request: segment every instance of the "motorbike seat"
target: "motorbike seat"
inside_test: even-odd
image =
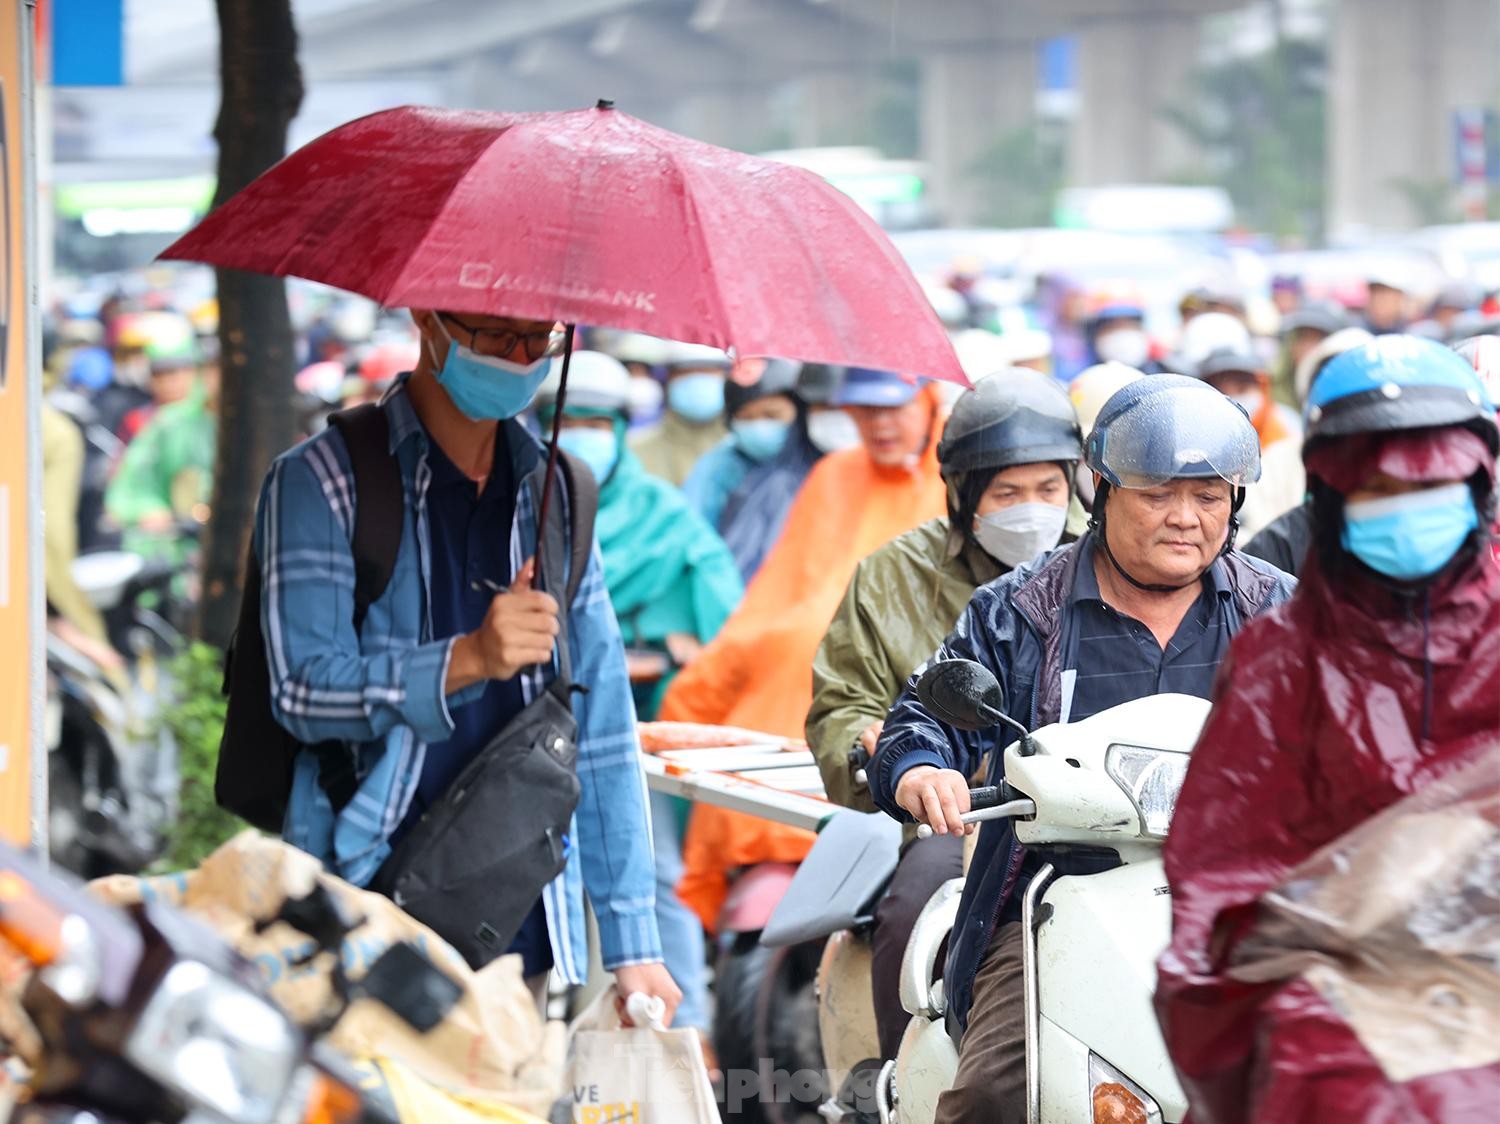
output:
[[[761,935],[761,944],[776,948],[824,938],[837,931],[864,927],[873,921],[874,907],[894,874],[899,857],[902,829],[899,823],[883,813],[863,813],[841,808],[828,818]]]

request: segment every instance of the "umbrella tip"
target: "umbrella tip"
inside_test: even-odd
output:
[[[597,99],[596,108],[602,110],[610,110],[615,108],[615,100],[606,98]]]

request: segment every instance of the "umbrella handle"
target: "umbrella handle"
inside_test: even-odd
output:
[[[548,444],[547,462],[544,474],[537,523],[537,541],[534,573],[537,579],[544,580],[543,555],[547,522],[551,504],[560,453],[559,440],[576,325],[569,323],[565,327],[564,352],[553,416],[552,431]]]

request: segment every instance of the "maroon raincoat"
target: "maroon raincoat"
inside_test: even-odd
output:
[[[1166,872],[1173,891],[1174,938],[1160,961],[1156,1007],[1169,1048],[1189,1099],[1193,1124],[1382,1124],[1494,1120],[1500,1101],[1500,1065],[1443,1072],[1394,1084],[1322,995],[1301,977],[1253,985],[1230,977],[1227,970],[1257,914],[1256,900],[1311,854],[1394,802],[1494,750],[1500,730],[1500,567],[1486,548],[1414,600],[1406,600],[1355,573],[1332,586],[1314,550],[1294,599],[1244,627],[1219,671],[1216,704],[1200,737],[1165,849]]]

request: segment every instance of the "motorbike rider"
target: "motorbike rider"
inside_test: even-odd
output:
[[[631,437],[633,451],[647,472],[681,488],[699,458],[726,436],[725,412],[725,377],[732,365],[731,357],[722,350],[705,345],[670,342],[662,365],[666,373],[665,410],[659,422],[637,430]]]
[[[1337,301],[1321,300],[1307,302],[1283,317],[1280,325],[1281,345],[1273,378],[1273,392],[1277,400],[1291,408],[1300,410],[1301,402],[1296,386],[1295,372],[1305,356],[1332,334],[1352,325],[1347,312]]]
[[[1363,326],[1374,335],[1402,333],[1409,319],[1409,281],[1400,270],[1388,269],[1373,274],[1367,278],[1367,294],[1363,314]]]
[[[1312,385],[1304,453],[1311,488],[1313,545],[1292,601],[1252,622],[1231,646],[1214,707],[1194,752],[1163,852],[1173,908],[1173,941],[1159,963],[1157,1010],[1195,1120],[1213,1124],[1248,1121],[1482,1120],[1500,1103],[1500,1064],[1395,1080],[1388,1078],[1345,1019],[1303,975],[1260,983],[1229,977],[1261,898],[1309,856],[1390,805],[1477,760],[1493,761],[1500,730],[1500,571],[1488,548],[1500,439],[1493,403],[1469,362],[1433,341],[1407,336],[1383,336],[1333,359]]]
[[[974,658],[994,672],[1004,689],[1003,711],[1030,728],[1087,717],[1121,703],[1163,691],[1207,696],[1230,639],[1250,617],[1286,599],[1296,583],[1289,576],[1234,550],[1237,514],[1245,489],[1259,474],[1259,440],[1244,412],[1206,384],[1183,376],[1163,375],[1131,381],[1105,404],[1085,444],[1085,461],[1095,473],[1097,496],[1089,533],[977,589],[962,617],[933,658]],[[956,1084],[939,1100],[938,1121],[1025,1120],[1025,1043],[1019,929],[1020,893],[1038,866],[1016,843],[1008,821],[995,821],[979,834],[950,943],[945,979],[950,1011],[962,1033]],[[921,707],[914,676],[892,708],[867,775],[876,805],[899,819],[926,821],[937,835],[966,833],[960,817],[969,807],[969,779],[988,758],[989,783],[997,782],[1009,733],[961,731],[938,722]],[[1101,860],[1080,856],[1070,874],[1102,869]]]
[[[1149,374],[1161,373],[1165,368],[1151,357],[1151,340],[1145,328],[1145,308],[1136,298],[1123,296],[1104,296],[1093,310],[1086,324],[1085,332],[1092,358],[1091,363],[1117,362]]]
[[[217,416],[220,376],[217,364],[202,368],[185,398],[159,408],[127,447],[105,495],[105,513],[123,529],[125,548],[148,557],[180,562],[187,557],[191,544],[175,533],[180,521],[204,522],[211,493],[218,434]]]
[[[860,761],[874,750],[887,711],[913,669],[942,642],[977,587],[1077,536],[1064,531],[1070,508],[1079,516],[1074,531],[1082,531],[1083,511],[1072,498],[1073,473],[1082,453],[1082,433],[1067,393],[1052,376],[1015,366],[991,373],[956,401],[937,453],[947,491],[947,516],[934,519],[886,544],[859,564],[813,662],[813,701],[807,717],[806,737],[818,760],[830,799],[861,811],[875,810],[865,787],[852,779],[851,760]],[[962,875],[962,842],[956,836],[907,840],[889,889],[877,907],[871,982],[882,1058],[894,1058],[909,1017],[900,1005],[898,978],[906,943],[922,907],[943,882]]]
[[[942,428],[940,391],[931,383],[919,386],[894,373],[854,367],[845,373],[833,401],[849,411],[861,433],[861,445],[821,457],[796,497],[782,532],[735,613],[702,655],[676,677],[664,698],[659,717],[664,720],[740,726],[788,738],[801,738],[812,693],[811,662],[857,563],[880,546],[945,510],[945,489],[939,474],[936,449]],[[701,803],[694,808],[685,843],[686,873],[678,891],[709,927],[716,925],[732,869],[764,861],[801,862],[815,838],[810,832]]]
[[[808,404],[803,396],[802,364],[782,359],[742,359],[750,385],[731,380],[725,387],[725,404],[731,433],[699,459],[682,488],[688,500],[725,539],[746,582],[754,575],[770,546],[779,536],[791,503],[807,474],[823,453],[808,436]]]

